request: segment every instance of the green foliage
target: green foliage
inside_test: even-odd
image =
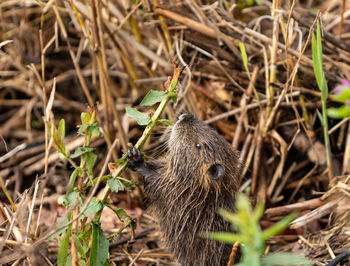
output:
[[[241,9],[242,9],[252,6],[256,4],[257,5],[263,5],[263,4],[262,0],[238,0],[237,2],[237,6]]]
[[[59,123],[59,125],[58,130],[61,137],[62,142],[64,141],[65,135],[65,123],[64,119],[61,119]]]
[[[84,213],[84,216],[88,216],[94,214],[103,209],[104,205],[95,197],[93,197]]]
[[[116,209],[109,205],[105,205],[108,207],[117,215],[120,221],[124,222],[125,225],[114,234],[109,237],[109,239],[113,239],[121,233],[126,227],[130,227],[132,229],[132,233],[136,228],[136,221],[126,213],[126,211],[120,208]]]
[[[327,109],[326,105],[328,96],[328,87],[323,70],[322,44],[320,25],[318,19],[317,21],[316,37],[314,32],[312,35],[312,53],[313,65],[316,81],[321,92],[322,115],[318,114],[320,120],[323,127],[324,135],[324,142],[326,150],[326,155],[328,167],[330,167],[329,172],[331,174],[331,157],[330,142],[328,132],[328,128]]]
[[[239,46],[242,58],[243,63],[246,71],[248,75],[249,77],[250,75],[250,74],[248,66],[248,59],[245,48],[244,44],[241,42],[239,42]]]
[[[81,261],[85,261],[87,260],[86,253],[86,248],[85,250],[80,241],[80,240],[77,235],[72,235],[74,243],[77,248],[79,256],[81,259]]]
[[[251,75],[248,66],[248,58],[244,44],[245,43],[239,42],[239,47],[241,54],[244,67],[246,72],[249,79],[250,81],[251,79]],[[256,98],[260,105],[260,98],[256,90],[254,84],[253,87],[254,94]]]
[[[67,150],[64,144],[65,132],[65,123],[64,119],[61,119],[59,123],[58,131],[55,126],[56,125],[53,125],[52,130],[52,135],[54,143],[55,146],[58,151],[60,156],[64,158],[69,158],[70,156],[69,150]]]
[[[95,112],[94,110],[91,114],[89,113],[82,112],[81,117],[82,124],[77,127],[79,128],[78,133],[80,135],[84,135],[90,138],[94,136],[102,136],[102,134],[99,129],[97,123],[97,122],[95,119]]]
[[[60,247],[58,252],[57,263],[58,266],[65,266],[67,262],[68,253],[69,243],[69,238],[71,234],[71,226],[72,228],[71,224],[65,231],[62,235],[60,243]]]
[[[107,182],[108,185],[113,192],[116,192],[125,190],[125,186],[122,181],[121,181],[118,179],[109,179]]]
[[[327,109],[327,113],[329,117],[336,118],[340,119],[349,117],[350,115],[350,86],[348,81],[347,80],[343,80],[342,84],[337,85],[334,90],[334,95],[332,95],[332,99],[343,104],[341,107],[337,108],[329,108]]]
[[[259,221],[263,214],[264,208],[263,204],[259,203],[253,211],[249,199],[243,194],[237,194],[236,207],[237,213],[231,213],[225,210],[221,209],[218,212],[224,219],[230,221],[233,228],[239,233],[217,232],[211,232],[202,234],[206,237],[229,244],[233,244],[237,241],[241,243],[242,252],[243,254],[241,263],[238,265],[245,266],[276,265],[311,265],[308,261],[291,253],[275,254],[269,255],[262,259],[262,256],[265,250],[265,241],[268,239],[284,230],[288,225],[296,216],[295,214],[291,214],[271,227],[263,231],[260,229]],[[289,259],[281,264],[281,258]]]
[[[143,99],[140,104],[140,106],[151,106],[158,102],[161,102],[166,96],[166,92],[164,91],[160,91],[150,90]]]
[[[102,136],[98,127],[97,121],[95,119],[95,109],[88,113],[82,112],[81,117],[82,124],[78,126],[78,130],[77,134],[85,137],[84,145],[75,149],[74,153],[71,154],[65,145],[65,122],[62,118],[59,123],[57,130],[55,125],[50,125],[55,146],[61,158],[68,160],[74,168],[71,174],[69,182],[71,187],[67,192],[65,196],[58,199],[58,203],[69,210],[65,217],[58,225],[58,227],[68,223],[74,218],[71,209],[76,209],[79,213],[87,197],[86,192],[88,187],[97,181],[94,177],[94,168],[97,158],[94,148],[90,147],[90,141],[93,136]],[[87,217],[95,214],[101,212],[106,204],[93,197],[92,198],[83,214],[78,218],[78,232],[72,232],[72,224],[61,230],[51,238],[61,235],[60,246],[58,256],[58,265],[71,265],[72,255],[69,248],[73,241],[77,251],[80,265],[108,265],[109,251],[108,240],[103,234],[98,221],[94,220],[87,223]],[[133,187],[134,183],[129,180],[121,178],[115,180],[109,175],[104,178],[116,192],[124,189],[127,187]],[[128,227],[135,228],[131,218],[126,213],[122,215],[121,211],[116,211],[117,218],[127,217],[124,228]],[[74,160],[81,160],[78,166]]]
[[[106,262],[109,257],[108,248],[109,248],[107,239],[104,235],[99,223],[93,222],[92,225],[92,241],[90,253],[90,265],[96,266],[105,265]]]
[[[71,187],[73,187],[75,183],[77,176],[83,176],[84,174],[84,170],[82,168],[78,167],[76,168],[75,168],[70,177],[70,179],[69,183]]]
[[[162,91],[150,90],[143,99],[140,104],[140,106],[151,106],[159,102],[167,102],[168,99],[172,99],[175,104],[177,100],[177,94],[173,91],[175,88],[173,84],[174,83],[172,83],[167,91]],[[151,123],[152,121],[148,114],[141,112],[140,112],[135,108],[131,108],[133,107],[126,106],[126,111],[128,115],[136,120],[139,125],[147,125]],[[158,120],[158,122],[164,123],[167,124],[172,123],[168,120]]]
[[[87,152],[81,156],[81,160],[82,164],[85,164],[86,166],[87,173],[90,175],[92,175],[93,169],[93,167],[96,161],[97,157],[97,155],[92,152]]]
[[[75,187],[74,189],[67,192],[67,196],[68,206],[71,206],[81,203],[81,199],[79,193]]]
[[[315,38],[315,33],[312,34],[312,53],[313,65],[316,81],[321,92],[321,101],[324,102],[327,100],[328,94],[328,87],[323,70],[322,44],[321,33],[320,28],[319,21],[317,21],[317,29],[316,36]],[[323,124],[326,121],[322,121]]]
[[[126,106],[126,111],[128,115],[136,120],[139,125],[147,125],[152,121],[146,113],[139,112],[137,109]]]
[[[290,265],[313,265],[313,263],[306,259],[302,257],[294,255],[295,254],[282,252],[280,253],[271,254],[263,258],[262,259],[262,266],[285,265],[285,266]]]
[[[327,109],[327,113],[329,117],[334,118],[340,119],[349,117],[350,115],[350,106],[345,105],[338,108],[329,108]]]
[[[63,234],[67,229],[68,228],[64,228],[60,230],[48,238],[48,241],[51,241],[56,238],[56,237],[60,235],[62,236]],[[57,227],[60,227],[68,223],[70,218],[68,213],[63,219],[59,220],[61,221],[57,223]]]
[[[76,148],[74,152],[71,156],[72,159],[76,158],[86,153],[94,151],[94,148],[86,147],[80,147]]]
[[[72,265],[72,257],[77,257],[79,265],[110,265],[108,261],[109,257],[109,246],[108,239],[112,239],[120,234],[124,229],[130,227],[133,239],[136,226],[135,220],[131,217],[122,209],[115,209],[108,203],[107,198],[110,191],[118,192],[130,188],[135,187],[135,182],[124,178],[120,176],[126,165],[127,153],[115,163],[108,166],[111,172],[116,163],[120,164],[119,171],[117,174],[109,175],[105,175],[100,178],[94,177],[94,167],[98,157],[95,153],[95,149],[89,146],[92,137],[102,136],[95,117],[96,113],[95,108],[88,113],[84,111],[81,115],[81,125],[79,125],[77,134],[84,136],[84,145],[75,149],[72,155],[65,145],[65,122],[62,118],[57,129],[55,125],[49,125],[52,138],[60,158],[68,160],[74,169],[71,174],[69,182],[70,187],[65,196],[58,199],[58,203],[67,208],[67,215],[57,224],[58,228],[66,226],[51,236],[50,240],[60,235],[60,244],[58,260],[58,265]],[[159,117],[169,100],[176,102],[177,95],[174,91],[181,73],[181,68],[176,68],[173,78],[169,84],[167,83],[165,92],[157,91],[150,91],[146,96],[142,102],[142,106],[148,106],[161,102],[151,120],[147,114],[138,111],[134,108],[127,107],[125,111],[141,125],[147,125],[144,134],[137,144],[140,149],[157,123],[169,124],[172,122],[165,119],[159,121]],[[107,238],[103,233],[99,221],[104,207],[109,207],[124,224],[115,234]],[[98,180],[101,181],[107,181],[108,191],[101,201],[94,197],[87,204],[87,194],[90,187],[96,184]],[[73,245],[76,247],[74,255],[68,248]],[[87,220],[90,215],[94,215],[93,220]],[[80,164],[75,163],[80,160]],[[72,230],[72,228],[77,228],[77,230]],[[86,209],[82,210],[87,205]]]
[[[162,124],[166,126],[170,126],[174,125],[174,122],[167,119],[159,119],[158,122],[158,124]]]

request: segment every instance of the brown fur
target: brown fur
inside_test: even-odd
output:
[[[233,211],[235,193],[237,189],[240,169],[239,153],[232,149],[231,145],[208,126],[191,115],[182,115],[177,123],[173,126],[168,145],[169,152],[163,160],[153,160],[142,164],[129,159],[131,168],[141,173],[145,178],[145,192],[149,208],[158,219],[166,243],[181,265],[226,265],[231,251],[231,246],[201,237],[201,232],[230,231],[230,224],[222,219],[217,213],[218,208],[222,208]],[[210,174],[209,169],[217,169],[216,165],[225,171]]]

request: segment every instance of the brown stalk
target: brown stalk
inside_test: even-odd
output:
[[[256,144],[254,154],[253,168],[252,177],[251,191],[252,195],[255,195],[256,189],[258,182],[259,171],[260,169],[261,152],[263,144],[263,130],[265,113],[263,110],[260,114],[259,119],[259,124],[257,125],[256,132],[257,130],[256,137]]]
[[[346,7],[346,1],[344,0],[341,1],[341,6],[340,13],[341,19],[339,25],[339,37],[337,38],[341,39],[342,37],[343,28],[344,20],[344,14]]]
[[[257,76],[258,71],[258,67],[255,67],[252,74],[246,93],[244,94],[243,95],[241,102],[241,111],[234,137],[233,141],[232,142],[232,147],[236,149],[238,148],[240,138],[243,127],[243,121],[246,117],[247,115],[246,110],[247,112],[247,103],[249,99],[251,96],[253,89]]]
[[[67,43],[68,49],[70,55],[76,71],[79,80],[85,95],[90,106],[94,105],[92,98],[82,74],[81,69],[79,65],[76,60],[76,57],[72,49],[71,43],[70,42],[61,17],[59,13],[56,5],[53,5],[53,7],[57,20],[59,26],[63,37]]]
[[[272,39],[272,43],[270,59],[270,75],[269,80],[271,85],[273,83],[276,81],[276,77],[277,65],[276,66],[277,54],[278,43],[279,29],[280,15],[278,14],[280,6],[279,0],[273,0],[273,3],[271,13],[273,20]],[[267,117],[269,117],[271,112],[270,108],[273,104],[273,99],[274,93],[272,85],[269,86],[269,91],[268,95],[270,100],[267,106],[266,113]]]
[[[167,46],[167,48],[170,54],[170,57],[173,57],[174,55],[174,51],[172,45],[171,37],[166,23],[165,22],[164,18],[162,14],[158,14],[158,16],[161,26],[162,30],[164,34]],[[156,8],[157,9],[159,5],[157,0],[154,0],[154,5]]]
[[[156,8],[154,12],[156,14],[161,15],[177,22],[185,25],[195,31],[197,31],[209,37],[213,38],[217,38],[217,33],[219,33],[210,27],[202,24],[196,21],[184,16],[171,11],[159,8]],[[234,44],[238,46],[238,41],[229,36],[226,35],[222,33],[220,35],[225,37]]]

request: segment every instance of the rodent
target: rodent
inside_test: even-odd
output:
[[[141,174],[144,178],[145,195],[149,210],[156,216],[166,244],[181,265],[227,265],[231,251],[232,246],[202,237],[201,232],[230,232],[230,224],[217,214],[219,207],[234,212],[234,203],[241,167],[239,152],[233,149],[227,141],[210,127],[190,114],[182,114],[172,128],[168,144],[168,151],[164,159],[144,161],[141,153],[134,148],[128,151],[128,164],[129,168]]]

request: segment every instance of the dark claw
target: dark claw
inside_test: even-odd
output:
[[[143,156],[142,156],[141,152],[134,147],[127,150],[128,155],[127,157],[128,167],[133,170],[135,171],[137,168],[141,167],[144,162]]]

